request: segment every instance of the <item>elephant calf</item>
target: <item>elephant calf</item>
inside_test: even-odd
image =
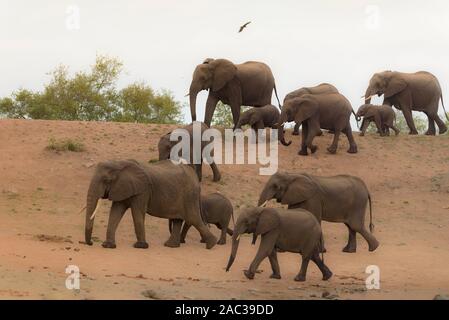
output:
[[[240,129],[244,125],[250,125],[253,130],[263,129],[267,127],[272,128],[276,128],[279,120],[280,113],[278,108],[270,104],[262,107],[256,108],[252,108],[242,113],[237,124],[236,129]]]
[[[249,279],[253,279],[256,271],[262,260],[268,256],[271,266],[273,272],[270,278],[281,279],[280,270],[277,258],[277,251],[299,253],[302,257],[301,268],[294,281],[305,281],[308,264],[311,259],[316,264],[322,273],[324,280],[328,280],[332,275],[332,273],[319,256],[319,250],[322,245],[322,231],[319,223],[313,214],[303,209],[290,210],[258,207],[249,208],[242,212],[237,220],[232,239],[232,250],[226,270],[228,272],[235,259],[239,243],[239,238],[242,233],[253,233],[254,237],[261,235],[261,241],[257,253],[248,270],[244,271],[245,276]]]
[[[204,222],[210,224],[215,224],[221,231],[221,236],[217,244],[222,245],[226,244],[226,236],[227,232],[231,237],[233,234],[233,230],[229,228],[229,223],[231,219],[234,221],[233,208],[232,203],[222,194],[217,192],[203,196],[201,196],[201,211],[203,218]],[[192,224],[184,223],[181,234],[181,243],[185,243],[185,237]],[[200,241],[204,242],[203,239]],[[171,223],[170,226],[171,229]]]
[[[356,252],[356,232],[360,233],[368,243],[369,247],[369,251],[373,251],[378,247],[379,243],[372,233],[374,226],[372,222],[372,216],[371,197],[366,185],[360,178],[348,175],[340,175],[328,177],[322,177],[305,174],[293,174],[277,172],[269,179],[259,197],[259,205],[271,199],[275,199],[282,204],[287,205],[289,209],[302,208],[309,211],[314,214],[318,221],[341,222],[345,224],[349,231],[349,237],[347,245],[343,249],[344,252]],[[370,214],[369,233],[365,227],[365,214],[368,201],[369,203]]]
[[[141,164],[134,160],[126,160],[122,161],[109,161],[99,163],[92,178],[87,195],[85,226],[85,242],[89,245],[93,244],[91,239],[95,214],[99,198],[112,201],[109,217],[106,239],[101,246],[108,248],[116,248],[115,234],[120,221],[127,209],[131,209],[137,241],[133,246],[137,248],[149,248],[145,238],[145,213],[161,218],[173,220],[173,230],[170,237],[164,244],[169,247],[179,247],[181,226],[183,220],[197,228],[206,243],[206,248],[210,249],[216,244],[217,240],[204,223],[200,213],[200,185],[193,169],[186,165],[176,165],[168,160],[158,162],[149,166]]]
[[[356,114],[358,116],[363,118],[361,129],[360,136],[364,136],[365,133],[370,123],[374,121],[378,130],[381,136],[389,135],[390,129],[394,130],[396,136],[399,134],[400,130],[394,126],[395,114],[391,106],[387,105],[379,105],[365,104],[360,106]]]

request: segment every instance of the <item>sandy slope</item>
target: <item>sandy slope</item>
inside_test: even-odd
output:
[[[279,254],[282,280],[269,279],[270,270],[268,261],[263,262],[254,281],[248,281],[241,271],[248,266],[257,248],[250,245],[250,239],[243,237],[236,261],[230,272],[224,272],[230,249],[230,243],[207,250],[199,242],[199,234],[193,229],[189,233],[186,244],[176,250],[162,246],[168,235],[166,220],[149,217],[145,220],[150,247],[147,251],[131,248],[135,238],[130,214],[126,214],[117,232],[117,250],[103,249],[100,245],[105,236],[109,203],[104,203],[95,224],[94,235],[99,239],[92,248],[79,243],[83,238],[83,215],[76,214],[84,205],[86,189],[96,162],[112,158],[132,158],[146,162],[157,157],[157,137],[170,130],[168,126],[130,124],[0,120],[0,298],[85,299],[114,298],[146,299],[142,292],[154,298],[171,299],[221,298],[228,299],[289,299],[320,298],[325,291],[340,298],[358,299],[401,298],[431,298],[438,293],[449,293],[449,193],[449,136],[430,137],[401,135],[397,137],[381,138],[376,136],[356,137],[360,153],[352,155],[346,153],[347,143],[343,138],[337,156],[323,152],[333,136],[327,134],[316,139],[320,149],[316,154],[305,158],[296,155],[299,138],[288,148],[280,146],[280,169],[305,172],[320,175],[346,173],[359,176],[365,180],[373,196],[375,233],[382,245],[375,252],[369,253],[365,242],[358,236],[358,252],[352,255],[341,252],[347,238],[346,226],[323,222],[327,249],[326,262],[335,274],[329,282],[321,281],[317,268],[311,264],[306,284],[292,281],[299,269],[299,256],[288,253]],[[211,170],[205,166],[203,192],[219,191],[228,196],[236,207],[254,204],[267,177],[257,175],[258,165],[227,166],[221,165],[223,182],[211,183]],[[80,153],[56,153],[44,150],[50,138],[77,138],[86,144],[87,151]],[[65,267],[70,264],[78,265],[82,273],[80,292],[65,289]],[[365,286],[365,268],[369,265],[379,265],[381,272],[381,289],[366,291]]]

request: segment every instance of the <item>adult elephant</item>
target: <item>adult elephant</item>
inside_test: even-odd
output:
[[[302,123],[303,128],[301,146],[298,155],[308,155],[308,147],[313,154],[317,149],[317,145],[313,145],[313,138],[320,132],[320,128],[330,130],[334,132],[334,138],[332,144],[327,148],[328,152],[335,154],[337,150],[340,133],[342,132],[347,136],[349,143],[348,153],[357,153],[357,146],[353,137],[350,122],[351,113],[354,113],[350,103],[342,94],[334,93],[329,94],[320,94],[318,95],[308,94],[285,101],[280,118],[280,125],[278,129],[278,133],[279,141],[284,145],[288,146],[291,142],[286,142],[284,138],[284,123],[293,121],[297,123]]]
[[[339,93],[338,89],[334,86],[332,84],[326,83],[322,83],[318,85],[311,87],[303,87],[299,89],[293,91],[287,94],[284,99],[284,105],[287,100],[300,97],[306,94],[314,94],[335,93]],[[296,123],[294,127],[294,129],[292,135],[299,135],[299,128],[301,124],[302,123]]]
[[[207,99],[204,123],[210,127],[213,114],[217,104],[220,101],[230,106],[232,111],[234,126],[235,127],[239,120],[241,105],[257,107],[261,107],[271,103],[273,88],[280,106],[276,90],[274,77],[269,66],[262,62],[250,61],[240,64],[235,64],[228,60],[224,59],[212,59],[208,58],[195,69],[189,91],[191,115],[192,121],[196,121],[196,102],[197,94],[203,90],[209,90],[209,94]]]
[[[435,122],[438,126],[440,135],[447,131],[447,127],[438,115],[439,100],[441,100],[447,121],[449,118],[444,107],[441,88],[437,78],[432,74],[425,71],[421,71],[414,73],[407,73],[388,71],[384,71],[373,75],[366,90],[365,97],[366,103],[370,103],[372,97],[376,95],[384,95],[384,100],[383,104],[394,106],[403,112],[405,119],[410,130],[409,134],[418,134],[412,116],[412,111],[422,111],[428,116],[428,128],[426,135],[436,135]]]
[[[158,217],[173,220],[173,229],[170,237],[164,244],[169,247],[180,247],[180,233],[183,220],[197,228],[205,242],[208,250],[216,244],[217,240],[204,223],[201,217],[200,206],[200,187],[198,179],[193,169],[186,165],[175,165],[169,160],[164,160],[148,166],[140,164],[132,159],[122,161],[108,161],[99,163],[91,180],[87,195],[85,226],[85,243],[92,246],[92,234],[94,219],[99,198],[112,201],[109,217],[106,239],[101,246],[108,248],[115,248],[115,233],[120,221],[127,209],[131,209],[137,241],[134,245],[135,248],[149,248],[145,236],[145,213]]]

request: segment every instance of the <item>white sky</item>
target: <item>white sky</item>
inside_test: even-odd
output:
[[[155,89],[164,88],[172,90],[179,101],[188,102],[184,95],[188,89],[194,67],[207,57],[230,59],[237,64],[251,59],[266,62],[273,70],[281,101],[288,92],[303,86],[311,86],[323,82],[331,82],[350,100],[355,110],[362,103],[360,96],[364,93],[369,79],[374,72],[388,69],[409,72],[427,69],[439,78],[445,96],[449,99],[449,1],[442,0],[412,1],[396,0],[392,1],[336,0],[303,1],[171,0],[143,1],[139,0],[49,1],[0,0],[0,96],[4,96],[21,87],[38,90],[48,81],[47,73],[61,63],[70,66],[72,71],[92,65],[97,53],[118,56],[125,64],[126,75],[120,79],[120,86],[142,79]],[[79,30],[67,29],[68,9],[72,4],[79,8]],[[198,118],[203,119],[206,90],[198,101]],[[237,33],[238,27],[249,19],[253,22],[241,34]],[[191,119],[187,109],[186,121]]]

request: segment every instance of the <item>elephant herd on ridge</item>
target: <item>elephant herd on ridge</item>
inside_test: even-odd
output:
[[[112,160],[99,163],[91,180],[87,195],[85,225],[85,243],[91,246],[94,220],[99,199],[107,199],[112,201],[105,240],[101,246],[108,248],[116,248],[115,234],[120,221],[127,209],[131,209],[136,237],[135,248],[148,248],[145,233],[145,214],[168,219],[170,236],[165,245],[169,247],[178,247],[183,243],[190,226],[195,226],[208,250],[217,244],[217,239],[208,228],[208,224],[214,224],[222,231],[218,244],[225,245],[227,233],[232,236],[232,247],[227,268],[227,272],[236,257],[241,234],[247,233],[253,234],[253,245],[261,237],[260,244],[256,256],[244,274],[249,279],[253,279],[260,263],[268,256],[272,271],[271,278],[281,279],[280,269],[277,259],[277,252],[288,252],[299,253],[302,257],[301,269],[294,280],[305,281],[309,261],[313,261],[322,273],[324,280],[330,279],[332,273],[319,254],[326,251],[320,221],[344,223],[348,229],[348,242],[342,251],[351,253],[356,252],[356,233],[360,234],[367,242],[369,251],[373,251],[380,245],[373,233],[371,194],[362,179],[348,175],[342,175],[325,177],[293,172],[278,172],[271,176],[261,191],[257,205],[240,211],[232,231],[229,225],[234,216],[232,203],[222,193],[201,194],[202,165],[174,164],[170,159],[170,151],[176,142],[170,141],[170,133],[161,137],[158,145],[159,161],[152,164],[143,164],[133,160]],[[235,130],[247,125],[256,130],[269,127],[278,130],[279,141],[284,145],[289,145],[284,136],[284,123],[295,122],[294,135],[299,134],[300,124],[302,138],[298,155],[317,152],[317,146],[313,144],[314,137],[321,134],[321,129],[329,130],[335,136],[327,151],[332,154],[336,153],[340,133],[345,134],[349,142],[348,153],[358,153],[350,124],[351,113],[356,117],[357,122],[363,118],[360,136],[364,134],[370,122],[374,122],[381,136],[388,135],[391,128],[397,135],[400,131],[395,127],[393,106],[402,111],[412,134],[417,134],[411,111],[423,111],[429,117],[427,135],[435,135],[437,124],[440,135],[448,130],[438,115],[439,100],[443,100],[440,86],[436,77],[427,72],[406,73],[387,71],[374,74],[364,95],[365,103],[355,113],[349,101],[331,84],[323,83],[313,87],[304,87],[290,93],[284,98],[282,108],[277,95],[274,77],[269,67],[265,63],[251,61],[236,65],[227,59],[207,59],[194,70],[189,92],[192,121],[196,121],[196,95],[203,90],[209,90],[201,131],[206,130],[210,126],[216,106],[219,101],[230,106]],[[376,95],[384,95],[384,103],[380,106],[370,105],[371,98]],[[273,198],[288,209],[266,207],[266,203]],[[213,180],[220,181],[221,174],[216,164],[212,162]],[[271,104],[273,90],[281,110]],[[369,207],[369,231],[365,226],[365,214]],[[252,108],[240,114],[241,106],[252,106]],[[193,124],[183,127],[191,133]]]

